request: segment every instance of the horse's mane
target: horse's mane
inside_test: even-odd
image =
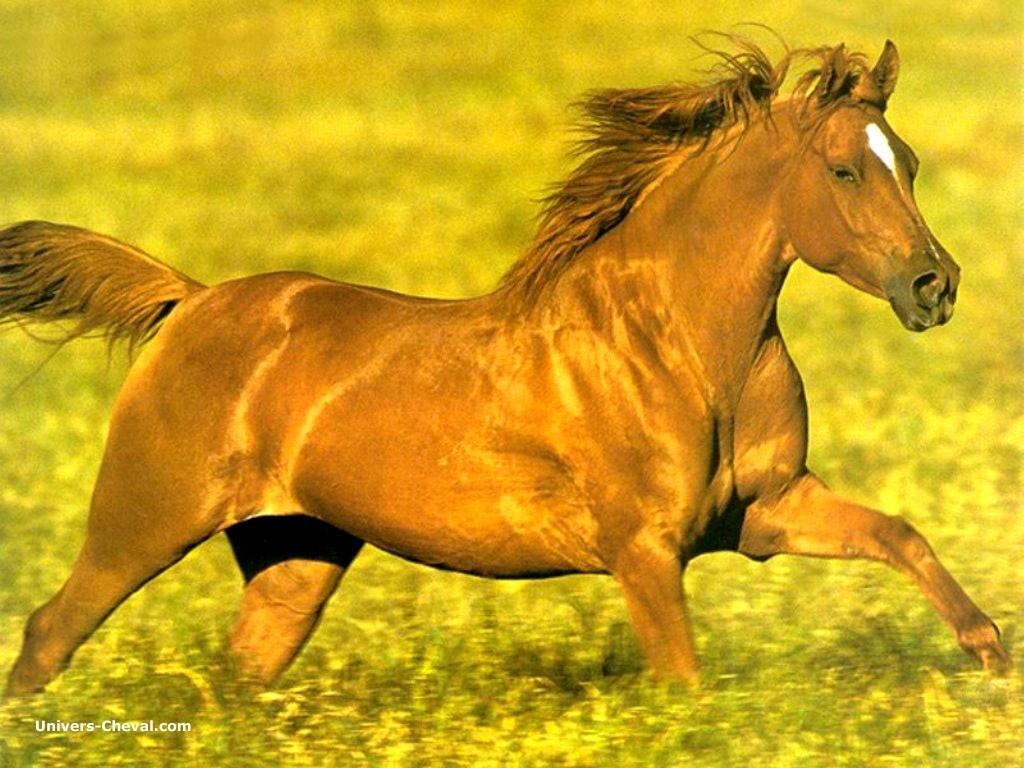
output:
[[[566,180],[554,186],[544,202],[538,230],[529,249],[504,277],[503,285],[528,305],[554,281],[581,251],[617,225],[625,218],[646,188],[664,173],[680,148],[689,144],[697,154],[732,127],[740,124],[745,131],[755,120],[770,121],[771,108],[795,59],[807,59],[817,63],[798,76],[790,103],[804,119],[820,119],[845,100],[869,66],[864,55],[847,51],[844,46],[788,50],[773,64],[762,49],[748,40],[727,36],[738,51],[734,53],[704,48],[719,61],[707,72],[713,78],[705,84],[673,84],[647,88],[598,90],[587,93],[576,105],[584,114],[579,126],[584,135],[573,153],[582,158]]]

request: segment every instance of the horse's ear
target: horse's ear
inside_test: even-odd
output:
[[[872,70],[860,78],[854,90],[854,96],[863,101],[874,104],[883,110],[895,88],[899,72],[899,55],[895,45],[891,40],[887,40],[882,53]]]
[[[871,77],[878,86],[885,100],[889,98],[894,91],[899,72],[900,63],[897,48],[891,40],[887,40],[882,53],[871,73]]]
[[[842,94],[848,83],[848,59],[845,49],[845,45],[841,44],[827,53],[823,59],[821,68],[817,73],[817,84],[814,90],[814,96],[819,104],[825,104],[832,101]]]

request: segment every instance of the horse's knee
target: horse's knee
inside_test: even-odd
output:
[[[881,539],[897,560],[917,565],[925,561],[934,559],[934,552],[928,542],[917,530],[914,526],[901,516],[885,516],[885,524]]]

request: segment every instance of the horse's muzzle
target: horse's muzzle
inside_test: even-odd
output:
[[[956,300],[960,272],[959,268],[948,254],[943,253],[936,258],[927,257],[931,264],[925,268],[912,269],[890,282],[886,287],[886,294],[895,313],[908,330],[919,332],[948,322],[952,317]]]

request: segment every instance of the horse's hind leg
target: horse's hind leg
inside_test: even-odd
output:
[[[296,515],[279,517],[256,517],[228,529],[227,533],[235,555],[246,581],[241,611],[230,639],[230,647],[234,662],[243,678],[268,683],[277,677],[297,655],[318,623],[323,607],[335,590],[341,578],[362,547],[362,541],[332,526],[310,517]]]
[[[125,528],[122,536],[110,538],[109,531],[99,533],[91,527],[69,577],[53,598],[35,611],[26,624],[22,649],[9,676],[4,698],[39,691],[69,663],[74,652],[118,605],[145,583],[177,561],[193,546],[207,537],[208,533],[193,536],[191,540],[172,546],[173,537],[149,537],[144,541],[138,538],[138,532]]]
[[[219,526],[218,512],[205,504],[203,492],[193,480],[195,472],[187,466],[173,463],[151,452],[152,445],[158,445],[152,421],[144,419],[126,426],[123,415],[115,411],[111,432],[92,498],[85,540],[69,578],[55,596],[32,614],[25,628],[24,644],[9,677],[6,695],[18,695],[40,690],[69,663],[74,652],[116,607],[148,581],[181,559],[187,552],[216,532]]]

